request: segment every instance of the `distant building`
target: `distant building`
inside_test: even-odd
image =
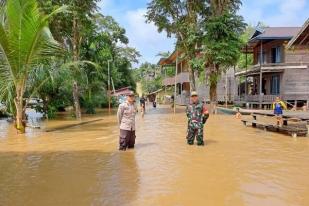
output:
[[[161,58],[158,63],[161,67],[164,73],[163,86],[166,95],[169,96],[174,95],[175,90],[174,90],[176,82],[176,96],[175,98],[176,104],[185,105],[189,103],[189,99],[191,90],[190,81],[190,75],[189,70],[188,63],[182,52],[178,52],[174,51],[169,57],[165,58]],[[233,102],[235,96],[237,92],[235,78],[234,68],[232,68],[227,70],[227,72],[222,74],[217,86],[217,100],[220,102]],[[199,94],[200,98],[205,101],[210,101],[209,94],[209,87],[207,81],[203,82],[199,82],[198,78],[198,74],[196,74],[196,89]],[[175,71],[176,69],[176,61],[178,55],[177,65],[178,63],[176,78],[175,76],[169,77],[166,74],[166,68],[171,68],[172,66]]]
[[[116,97],[120,96],[124,96],[128,94],[132,91],[131,88],[132,87],[125,87],[118,89],[114,91],[111,91],[111,95]]]
[[[244,52],[252,53],[254,57],[254,65],[246,71],[236,73],[236,77],[241,77],[247,79],[247,83],[245,89],[239,88],[238,96],[235,97],[235,102],[239,104],[248,104],[253,107],[270,107],[276,96],[280,96],[284,100],[292,104],[297,105],[297,102],[303,104],[309,102],[309,21],[307,20],[303,27],[267,27],[263,29],[256,29],[256,30],[250,39]]]

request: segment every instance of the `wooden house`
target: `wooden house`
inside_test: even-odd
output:
[[[190,82],[190,76],[188,64],[187,60],[183,53],[174,51],[168,58],[163,58],[159,60],[158,65],[160,65],[164,72],[165,76],[163,80],[163,88],[166,94],[170,96],[175,94],[175,84],[176,86],[176,104],[185,105],[189,103],[191,89]],[[226,73],[222,74],[217,86],[217,98],[219,102],[226,102],[224,101],[232,102],[236,94],[236,86],[234,68],[230,68]],[[198,82],[199,74],[196,73],[196,89],[199,94],[200,98],[205,101],[209,101],[209,87],[207,82]],[[170,77],[166,75],[166,68],[172,69],[176,71],[176,63],[177,65],[177,72],[176,76],[172,76]]]
[[[189,102],[190,88],[190,83],[189,72],[187,62],[185,58],[184,57],[183,53],[175,51],[168,57],[166,58],[161,58],[158,63],[162,69],[164,73],[164,78],[162,84],[166,95],[170,96],[174,95],[175,91],[175,84],[176,86],[176,96],[175,98],[176,104],[183,105],[187,104]],[[169,69],[173,69],[177,75],[173,76],[168,76],[166,70]]]
[[[284,100],[292,105],[297,105],[297,102],[303,104],[308,104],[309,98],[309,43],[309,21],[307,20],[303,27],[267,27],[263,29],[256,29],[256,30],[250,39],[245,49],[245,52],[253,54],[254,65],[249,68],[245,71],[238,72],[235,76],[245,78],[245,93],[240,92],[235,98],[235,103],[240,104],[246,104],[252,107],[269,107],[274,100],[276,96],[280,96]]]

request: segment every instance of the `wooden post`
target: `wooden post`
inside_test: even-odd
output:
[[[164,71],[164,79],[166,79],[166,68],[163,67]],[[164,90],[165,96],[166,94],[166,87],[168,86],[164,85],[165,92]]]
[[[225,73],[225,107],[227,108],[228,101],[227,97],[228,98],[227,82],[227,70]]]
[[[110,61],[111,61],[113,60],[108,60],[108,99],[109,109],[109,113],[111,113],[111,98],[110,83]]]
[[[260,105],[259,106],[261,110],[262,108],[262,100],[263,102],[262,95],[262,72],[263,56],[263,48],[262,41],[261,39],[261,44],[260,53],[261,57],[260,55],[260,77],[259,82],[260,80],[259,90],[260,88],[259,95],[260,93],[259,98],[260,98],[259,101]]]
[[[176,112],[176,101],[177,87],[177,80],[178,66],[178,52],[176,49],[177,54],[176,52],[176,60],[175,75],[175,82],[174,97],[174,115]]]
[[[183,83],[181,80],[180,84],[180,88],[181,102],[183,99],[184,101],[183,104],[186,104],[185,100],[184,100],[182,90],[183,92]],[[181,60],[180,67],[180,73],[182,73],[183,66],[182,63],[183,63]]]
[[[286,126],[288,125],[288,120],[286,119],[283,120],[283,125]]]
[[[247,55],[248,51],[248,47],[246,44],[246,57],[245,61],[246,59],[245,64],[246,71],[245,76],[245,96],[246,96],[248,92],[247,89],[247,72],[248,62],[248,58],[247,60],[248,56],[247,58],[248,54]]]

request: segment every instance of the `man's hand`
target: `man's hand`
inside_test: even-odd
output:
[[[207,114],[204,114],[203,117],[203,123],[204,125],[209,117],[209,114],[207,110]]]

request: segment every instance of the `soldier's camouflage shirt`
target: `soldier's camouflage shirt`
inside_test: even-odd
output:
[[[197,128],[203,127],[204,108],[204,104],[200,102],[198,102],[194,104],[194,103],[189,104],[186,109],[186,114],[188,118],[188,126],[191,127],[199,129]]]

